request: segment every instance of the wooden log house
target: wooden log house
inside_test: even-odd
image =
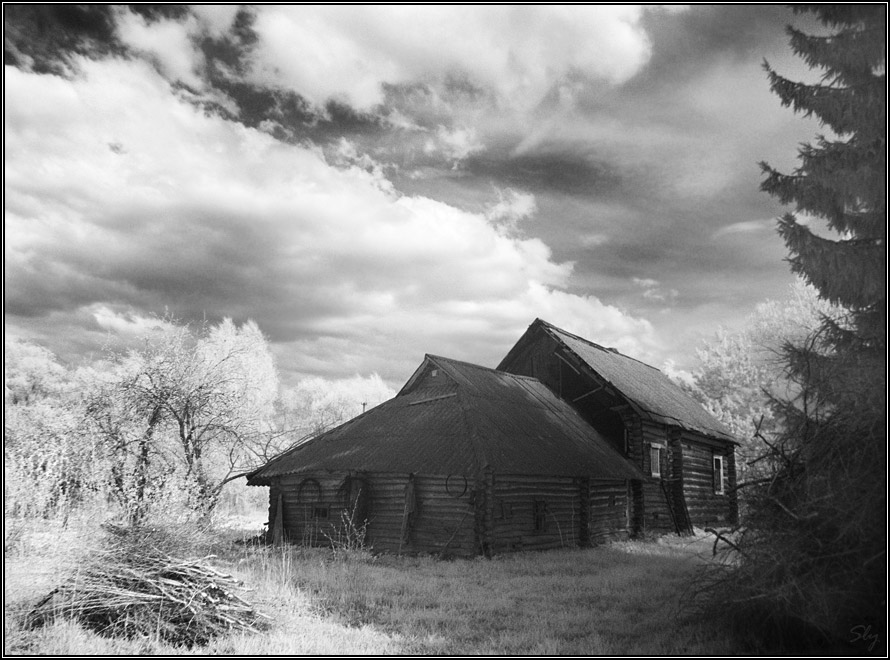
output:
[[[537,378],[551,389],[559,398],[568,403],[620,453],[640,469],[644,477],[631,483],[631,531],[636,534],[648,530],[687,533],[692,527],[725,526],[736,522],[738,516],[734,449],[736,442],[726,428],[665,375],[655,368],[537,319],[531,325],[498,366],[499,370]]]
[[[269,486],[271,536],[320,546],[344,541],[353,527],[364,527],[367,544],[376,550],[466,556],[519,550],[582,546],[629,536],[632,520],[631,483],[642,483],[644,474],[566,402],[537,379],[428,355],[396,397],[341,425],[285,452],[248,476],[249,485]]]

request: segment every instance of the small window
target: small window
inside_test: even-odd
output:
[[[500,501],[500,513],[499,517],[502,519],[512,519],[512,503],[508,502]]]
[[[314,506],[313,509],[313,513],[312,515],[313,519],[323,520],[327,520],[329,517],[329,507],[325,506]]]
[[[547,527],[547,502],[540,500],[534,501],[534,531],[537,533],[545,532]]]
[[[723,456],[713,456],[713,477],[714,493],[722,495],[725,491],[724,486],[724,474],[723,470],[724,458]]]
[[[661,478],[661,464],[663,447],[651,444],[650,449],[650,472],[651,476]]]

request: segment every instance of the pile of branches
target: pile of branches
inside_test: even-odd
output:
[[[208,565],[211,555],[198,559],[179,559],[165,551],[162,544],[152,543],[151,535],[131,530],[112,529],[112,536],[107,548],[93,556],[77,573],[42,599],[29,613],[27,623],[34,628],[60,617],[72,619],[103,636],[158,639],[166,643],[188,647],[207,644],[213,637],[233,631],[258,632],[267,626],[267,618],[234,592],[243,588],[235,578]]]

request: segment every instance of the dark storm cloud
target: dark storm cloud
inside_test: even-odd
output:
[[[487,147],[483,154],[469,157],[462,165],[463,171],[467,176],[485,178],[500,186],[512,186],[538,193],[552,192],[601,198],[608,198],[617,194],[621,186],[620,174],[606,162],[598,162],[594,159],[566,148],[560,149],[560,145],[548,144],[548,150],[513,155]]]
[[[4,64],[32,69],[38,72],[59,74],[67,70],[69,56],[74,53],[97,56],[122,51],[121,45],[115,39],[113,8],[106,5],[70,5],[60,4],[44,5],[22,4],[5,4],[3,8],[4,20]]]
[[[670,13],[655,11],[648,12],[641,18],[653,47],[653,57],[627,85],[627,89],[644,92],[653,85],[672,84],[679,79],[687,79],[712,64],[715,58],[730,58],[737,61],[760,62],[784,37],[785,25],[796,18],[789,8],[779,5],[695,5],[685,12]]]

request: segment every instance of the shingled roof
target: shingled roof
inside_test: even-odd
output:
[[[396,397],[339,426],[289,450],[247,476],[249,485],[266,485],[271,478],[291,473],[324,470],[354,470],[427,474],[457,474],[477,478],[488,467],[502,474],[581,476],[597,479],[643,478],[639,470],[619,454],[566,403],[559,399],[537,379],[511,374],[429,354]]]
[[[658,369],[620,353],[616,349],[604,347],[561,329],[541,319],[536,319],[498,368],[508,363],[514,351],[518,350],[524,339],[532,335],[537,328],[541,328],[594,372],[600,379],[610,385],[639,412],[644,419],[699,432],[705,435],[721,439],[735,441],[731,432],[701,405]]]

